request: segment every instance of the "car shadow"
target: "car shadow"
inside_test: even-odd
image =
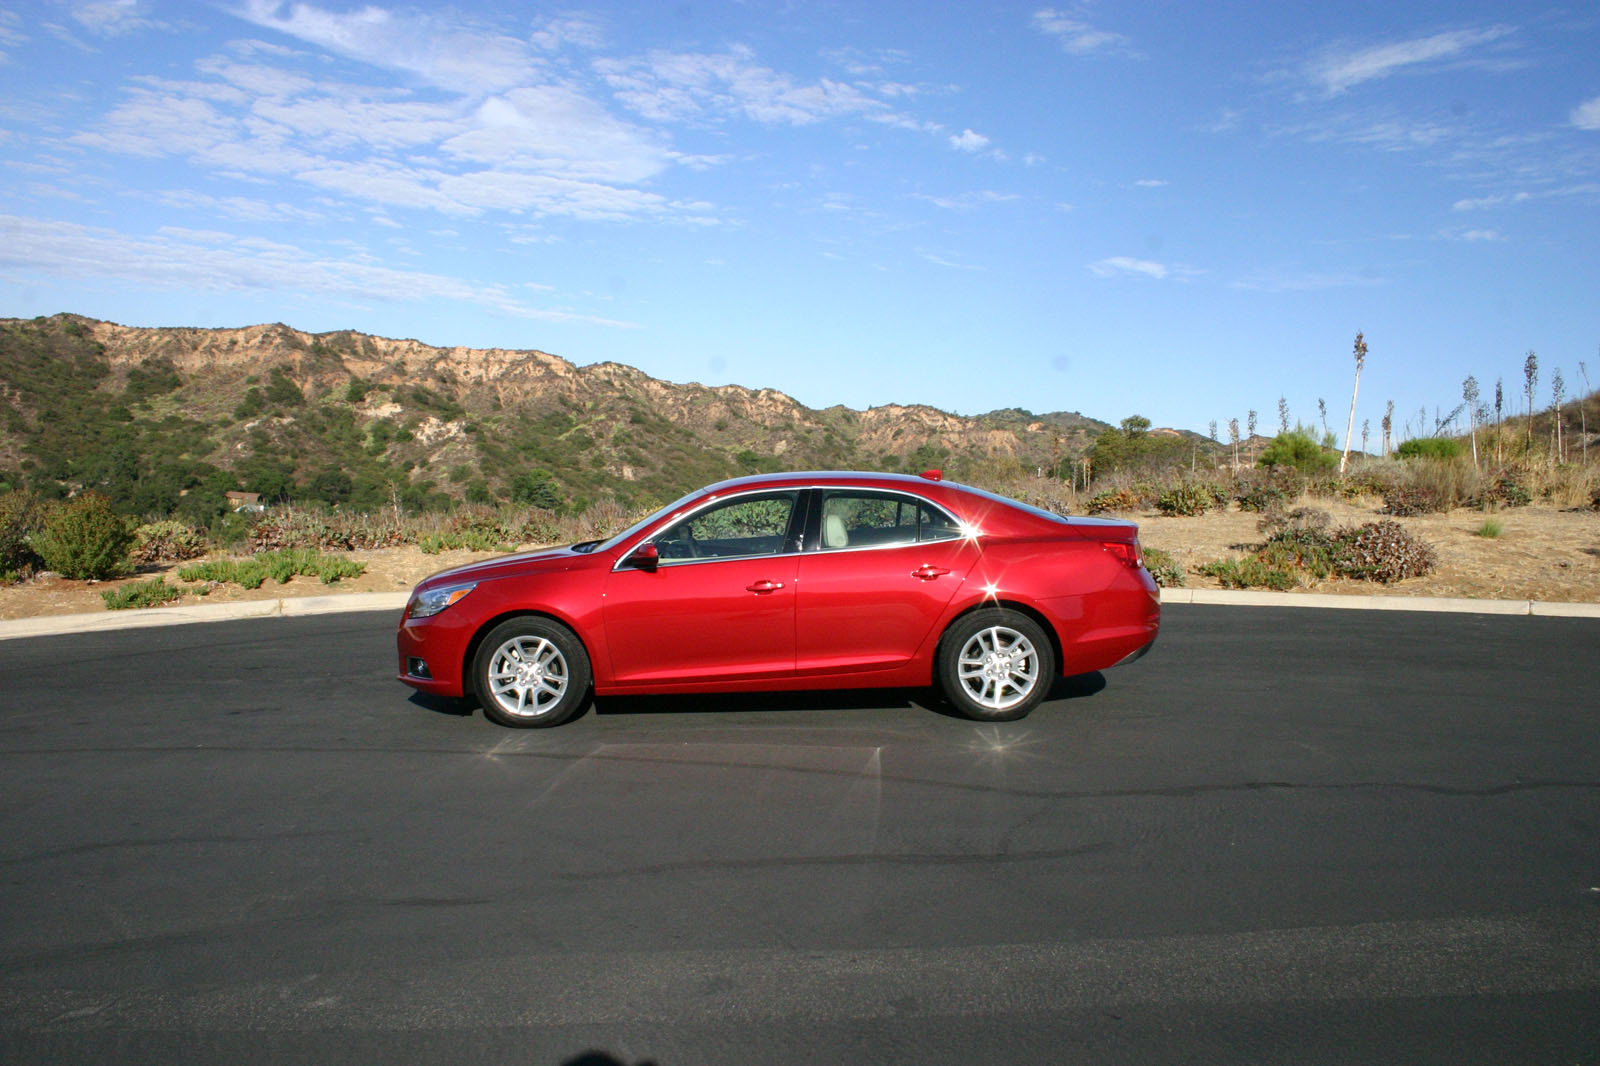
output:
[[[438,714],[456,717],[470,717],[478,707],[477,700],[448,697],[420,691],[413,691],[409,697],[409,702],[413,705]]]
[[[934,688],[872,688],[860,689],[610,696],[592,698],[579,717],[590,713],[600,717],[627,715],[713,714],[880,709],[914,709],[964,721],[968,720]],[[1047,701],[1073,700],[1092,696],[1107,687],[1104,675],[1098,671],[1056,680]],[[476,699],[446,697],[414,690],[409,697],[410,704],[437,714],[454,717],[471,717],[478,708]]]
[[[825,710],[931,708],[935,698],[927,689],[869,689],[747,692],[743,693],[694,693],[597,697],[592,702],[592,710],[598,715],[719,714],[759,711],[781,713]]]
[[[745,693],[685,694],[598,697],[592,701],[591,711],[600,717],[628,714],[720,714],[753,712],[790,712],[877,709],[913,709],[967,721],[935,688],[873,688],[861,689],[749,692]],[[1094,695],[1107,686],[1103,673],[1094,672],[1057,680],[1047,700],[1053,701],[1077,699]]]

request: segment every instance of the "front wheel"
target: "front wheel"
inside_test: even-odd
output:
[[[474,659],[473,678],[478,698],[487,718],[501,725],[515,728],[548,727],[565,723],[581,709],[588,696],[592,676],[589,658],[577,636],[564,626],[549,619],[513,618],[494,628],[483,641]]]
[[[1054,682],[1054,653],[1044,632],[1030,617],[1009,609],[989,608],[963,616],[943,635],[937,659],[938,679],[946,697],[965,717],[985,721],[1006,721],[1023,718],[1046,697]]]

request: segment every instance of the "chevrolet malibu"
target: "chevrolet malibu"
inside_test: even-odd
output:
[[[760,475],[721,482],[690,494],[609,539],[489,560],[437,573],[421,582],[410,597],[398,630],[399,680],[420,690],[448,697],[475,697],[490,720],[511,727],[551,727],[569,720],[593,695],[936,686],[960,714],[987,722],[1022,718],[1044,700],[1058,677],[1097,671],[1138,658],[1151,647],[1159,627],[1159,591],[1143,564],[1134,523],[1058,515],[928,473],[919,476],[833,472]]]

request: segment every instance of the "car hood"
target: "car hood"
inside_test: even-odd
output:
[[[443,570],[429,576],[419,583],[418,588],[471,581],[480,581],[529,572],[563,570],[595,558],[592,553],[578,552],[569,547],[543,549],[497,557]]]

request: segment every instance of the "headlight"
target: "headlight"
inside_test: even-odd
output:
[[[464,597],[475,588],[475,583],[470,584],[436,587],[418,594],[408,606],[407,617],[412,619],[427,617],[438,614]]]

